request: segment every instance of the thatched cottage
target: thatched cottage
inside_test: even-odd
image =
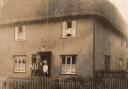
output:
[[[6,0],[3,4],[0,9],[0,76],[39,76],[48,75],[52,76],[69,75],[81,75],[88,76],[88,75],[92,76],[95,70],[127,70],[128,66],[128,59],[127,52],[128,48],[127,39],[127,25],[125,21],[120,14],[116,7],[108,0],[32,0],[16,0]]]

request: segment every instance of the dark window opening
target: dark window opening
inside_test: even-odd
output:
[[[76,64],[76,60],[74,55],[72,58],[72,64]]]
[[[72,23],[73,22],[69,21],[67,23],[67,28],[72,28]]]
[[[20,26],[18,27],[19,31],[18,29],[19,33],[21,33],[23,32],[22,26]]]
[[[62,57],[62,64],[66,64],[65,59],[65,57]]]
[[[69,57],[67,57],[67,64],[71,64],[71,58]]]

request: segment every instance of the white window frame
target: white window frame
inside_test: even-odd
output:
[[[76,55],[68,55],[61,55],[61,74],[76,74],[77,72],[76,73]],[[63,60],[65,60],[65,64],[62,63],[63,59],[62,57],[66,58]],[[69,57],[70,59],[70,64],[67,63],[68,59]],[[72,63],[73,61],[73,59],[75,61],[75,64]],[[73,56],[75,57],[75,59],[74,59],[73,58]]]
[[[75,37],[76,37],[76,20],[71,20],[71,22],[71,28],[68,28],[68,26],[67,28],[68,22],[70,22],[70,21],[64,21],[63,20],[62,27],[62,38]],[[71,34],[71,36],[68,36],[68,34]]]
[[[26,71],[26,56],[24,55],[15,55],[14,58],[14,63],[13,61],[14,65],[14,73],[25,73]],[[21,63],[19,63],[20,60]],[[23,61],[24,61],[24,62],[23,63]]]
[[[24,41],[25,40],[25,26],[22,26],[23,25],[15,26],[15,41]],[[20,33],[20,30],[22,30],[22,33]],[[21,28],[21,29],[20,29]]]

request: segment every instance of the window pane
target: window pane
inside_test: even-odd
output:
[[[69,21],[67,23],[67,28],[72,28],[72,23],[73,22]]]
[[[25,64],[26,63],[22,64],[22,72],[25,72]]]
[[[21,60],[19,60],[19,63],[21,63]]]
[[[71,57],[67,57],[67,64],[71,64]]]
[[[15,60],[15,63],[17,63],[17,60]]]
[[[62,60],[62,64],[65,64],[65,57],[63,55]]]
[[[76,61],[75,56],[72,56],[72,64],[76,64]]]
[[[23,61],[21,62],[25,64],[26,63],[24,59]]]
[[[75,73],[76,71],[76,67],[73,63],[72,68],[72,72]]]
[[[22,40],[23,38],[23,27],[22,26],[18,26],[18,40]]]
[[[71,65],[66,65],[66,69],[67,67],[66,71],[67,73],[71,73]]]
[[[63,65],[61,67],[61,72],[64,73],[66,72],[66,67],[67,66]]]
[[[22,26],[19,26],[19,31],[18,29],[19,33],[21,33],[23,32]]]

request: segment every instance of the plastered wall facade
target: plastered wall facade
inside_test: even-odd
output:
[[[75,19],[76,21],[76,27],[77,31],[76,34],[77,36],[73,38],[69,37],[70,38],[62,38],[62,24],[63,20],[58,21],[44,22],[21,24],[25,26],[25,41],[15,41],[14,37],[15,35],[14,31],[15,25],[16,24],[10,25],[5,25],[0,27],[0,57],[0,67],[1,67],[0,71],[0,76],[31,76],[31,71],[29,67],[30,64],[31,66],[31,56],[37,52],[41,51],[41,45],[42,37],[45,44],[46,44],[45,51],[50,51],[52,52],[51,65],[51,76],[59,76],[60,74],[61,59],[60,55],[66,55],[73,54],[77,55],[76,64],[77,75],[92,76],[93,74],[93,63],[94,51],[95,53],[95,66],[94,66],[96,70],[100,69],[104,69],[104,55],[112,55],[111,58],[111,68],[117,68],[116,61],[120,55],[126,58],[126,52],[125,48],[121,47],[120,46],[120,41],[121,37],[116,32],[112,30],[113,28],[107,26],[107,24],[101,22],[100,20],[89,17],[85,17],[87,18],[79,18]],[[26,72],[24,73],[14,73],[14,66],[13,62],[14,58],[14,55],[26,55]],[[94,43],[92,42],[95,42],[95,51],[94,48]],[[94,33],[94,28],[95,30],[95,36]],[[95,21],[95,26],[94,23],[94,19]],[[125,70],[126,66],[124,66]]]

